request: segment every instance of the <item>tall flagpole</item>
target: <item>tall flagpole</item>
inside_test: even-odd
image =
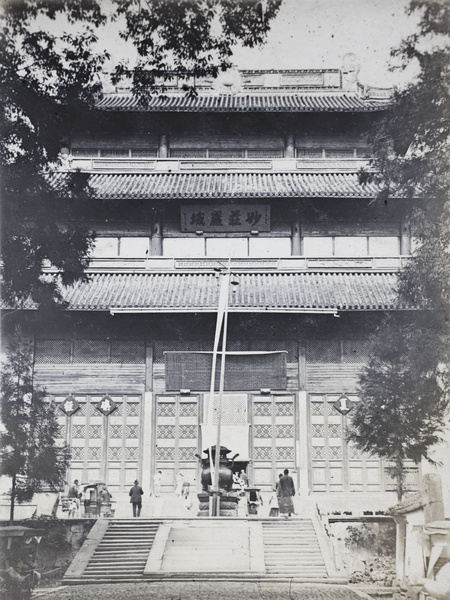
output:
[[[225,281],[224,286],[226,290],[226,298],[224,306],[223,329],[222,342],[221,363],[219,389],[218,408],[217,435],[216,440],[215,463],[214,475],[215,477],[214,488],[219,492],[219,479],[220,459],[222,408],[223,401],[224,383],[225,370],[226,352],[227,333],[228,313],[228,300],[230,277],[230,260],[228,269],[224,278]],[[220,516],[220,496],[217,495],[215,506],[216,516]]]
[[[221,358],[221,364],[219,388],[219,394],[217,410],[217,432],[215,450],[215,461],[212,460],[213,452],[213,445],[210,449],[210,459],[211,479],[213,486],[213,498],[212,496],[213,507],[212,516],[219,516],[219,479],[220,457],[221,417],[224,385],[225,361],[228,312],[228,300],[231,266],[231,261],[229,260],[227,271],[222,276],[219,294],[217,318],[213,350],[210,392],[210,406],[214,407],[215,379],[218,349],[221,331],[223,326],[223,332]]]

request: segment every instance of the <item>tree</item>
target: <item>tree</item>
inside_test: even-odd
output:
[[[446,425],[443,418],[449,402],[450,388],[446,368],[440,361],[440,353],[436,345],[434,333],[425,327],[418,333],[416,320],[404,315],[392,315],[386,318],[372,337],[368,363],[362,370],[359,377],[359,390],[360,400],[353,409],[351,424],[348,431],[348,439],[362,450],[393,462],[395,466],[389,467],[390,473],[395,481],[397,496],[401,500],[405,490],[405,461],[410,460],[418,464],[423,457],[433,463],[432,447],[441,441]]]
[[[63,305],[59,284],[68,285],[83,277],[95,236],[86,223],[90,216],[95,216],[96,207],[90,193],[87,177],[74,172],[56,189],[49,185],[48,170],[58,166],[60,150],[74,128],[95,119],[95,101],[102,94],[105,70],[110,69],[110,80],[115,84],[125,81],[143,105],[175,75],[185,80],[186,94],[196,94],[195,81],[202,77],[215,77],[232,66],[233,47],[239,44],[252,47],[263,42],[282,0],[113,0],[109,3],[97,0],[4,0],[0,41],[2,100],[0,157],[3,171],[3,209],[1,234],[3,262],[2,271],[3,295],[11,307],[24,307],[31,300],[38,304],[55,303]],[[129,43],[135,54],[134,62],[126,61],[111,67],[107,48],[100,48],[102,31],[110,24],[119,36]],[[43,261],[59,270],[60,275],[41,275]],[[114,44],[115,40],[110,37],[107,43]]]
[[[10,495],[10,524],[13,524],[15,504],[30,501],[34,494],[47,485],[57,490],[63,482],[70,459],[70,450],[68,446],[57,446],[55,442],[58,432],[58,426],[56,418],[56,406],[48,400],[45,390],[34,385],[32,353],[29,346],[22,338],[20,332],[16,332],[7,354],[7,359],[2,368],[1,383],[1,421],[3,426],[0,436],[0,456],[2,467],[2,475],[10,476],[12,484]]]
[[[399,291],[401,299],[432,310],[435,318],[439,318],[444,331],[448,333],[450,300],[450,154],[448,150],[450,139],[450,4],[445,0],[411,0],[409,12],[417,11],[421,13],[418,33],[409,37],[391,54],[401,58],[403,67],[414,64],[418,71],[416,79],[402,90],[395,92],[392,105],[369,136],[374,149],[374,158],[371,165],[372,169],[361,174],[361,180],[376,179],[382,187],[376,201],[391,202],[400,194],[411,200],[409,212],[412,234],[415,240],[414,260],[409,262],[401,274]]]
[[[363,369],[359,381],[361,400],[354,412],[353,424],[349,427],[349,438],[361,449],[394,461],[393,471],[399,499],[404,492],[404,460],[432,459],[432,447],[440,440],[449,405],[450,321],[450,154],[448,150],[450,138],[450,6],[446,0],[411,0],[409,13],[417,11],[421,15],[418,33],[409,37],[391,54],[401,58],[403,67],[414,64],[418,71],[416,79],[402,90],[395,92],[391,107],[370,134],[375,154],[369,171],[361,172],[360,181],[377,180],[381,190],[375,201],[389,203],[399,194],[410,200],[408,214],[415,245],[413,257],[400,273],[398,292],[401,304],[417,308],[407,318],[390,316],[382,323],[373,340],[368,366]]]

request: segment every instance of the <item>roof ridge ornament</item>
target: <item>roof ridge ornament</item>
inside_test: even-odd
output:
[[[233,68],[219,75],[213,82],[213,89],[216,93],[221,94],[225,93],[228,94],[236,94],[242,90],[242,80],[241,73],[237,68]]]
[[[342,75],[342,89],[346,91],[357,91],[358,80],[358,76],[360,69],[360,65],[358,61],[357,56],[353,53],[346,53],[343,58],[343,63],[341,71]]]

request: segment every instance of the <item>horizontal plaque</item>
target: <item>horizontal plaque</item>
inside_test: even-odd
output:
[[[198,231],[209,232],[235,232],[270,231],[270,205],[186,205],[181,207],[181,231],[186,232],[194,232]]]

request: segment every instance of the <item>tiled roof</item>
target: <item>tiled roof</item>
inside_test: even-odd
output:
[[[407,308],[399,304],[395,293],[396,273],[376,273],[360,272],[356,273],[320,272],[294,273],[252,273],[233,274],[239,283],[230,290],[229,299],[230,312],[256,311],[281,312],[287,311],[300,312],[311,310],[341,311],[358,310],[385,310]],[[88,282],[79,282],[62,293],[71,310],[147,310],[151,312],[165,311],[170,312],[214,312],[217,308],[220,279],[213,273],[94,273]]]
[[[249,93],[200,95],[196,98],[190,98],[183,94],[172,94],[155,96],[149,100],[148,105],[144,107],[138,103],[137,99],[130,94],[108,94],[96,103],[96,107],[101,110],[122,111],[182,112],[356,112],[377,111],[385,109],[390,102],[384,98],[380,99],[365,98],[354,92],[324,92],[275,93],[255,94]]]
[[[409,495],[401,502],[393,506],[388,509],[387,513],[392,515],[401,514],[412,512],[421,509],[425,504],[424,500],[421,493],[415,493],[410,495]]]
[[[364,185],[359,184],[357,173],[246,173],[237,173],[95,173],[91,175],[89,182],[97,198],[105,200],[110,199],[137,199],[142,200],[180,198],[186,199],[195,198],[244,198],[293,197],[342,197],[373,198],[378,191],[378,185],[371,183]],[[58,173],[51,176],[51,180],[56,188],[65,177],[65,173]]]

